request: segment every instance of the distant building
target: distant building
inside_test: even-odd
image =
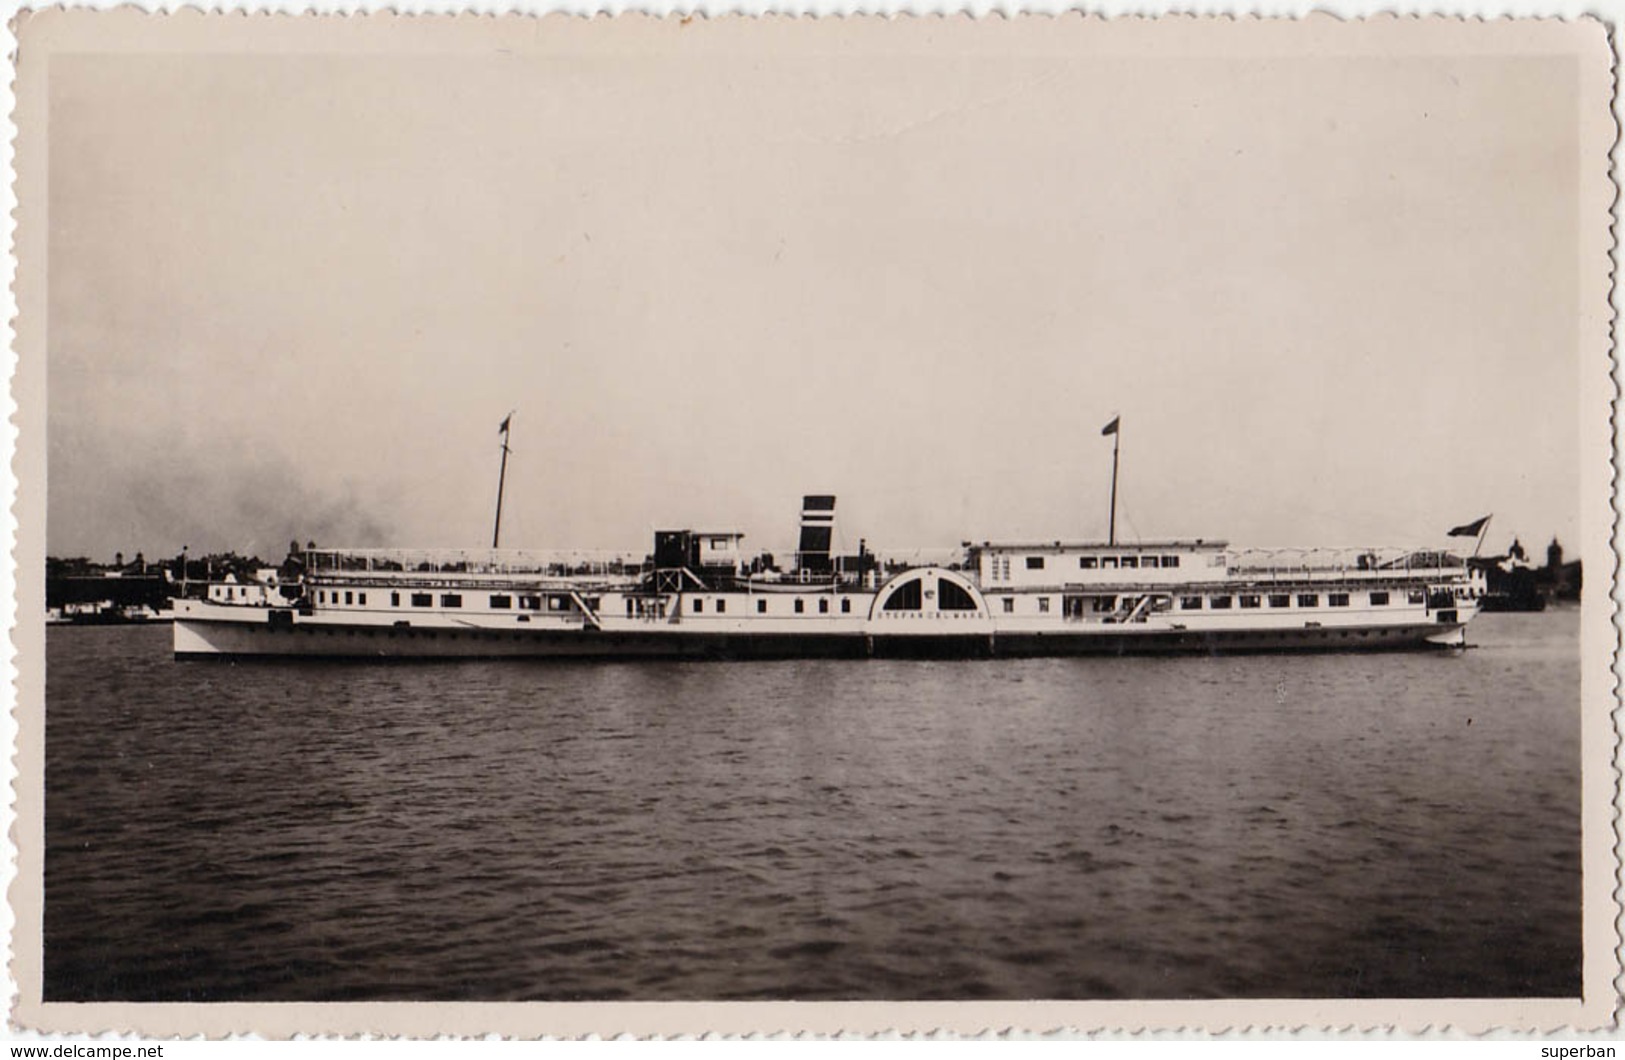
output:
[[[1487,593],[1482,603],[1486,611],[1541,611],[1550,601],[1578,601],[1583,581],[1580,560],[1565,562],[1562,544],[1554,537],[1546,551],[1546,566],[1537,568],[1529,566],[1521,543],[1515,540],[1505,556],[1473,558],[1469,564],[1485,575]]]
[[[134,607],[159,608],[170,596],[164,579],[157,574],[145,574],[129,568],[121,569],[105,567],[83,558],[58,559],[48,557],[46,565],[46,599],[48,608],[64,609],[72,605],[104,603],[113,608]]]
[[[1547,565],[1535,574],[1543,592],[1548,598],[1567,601],[1577,601],[1580,596],[1583,581],[1581,561],[1564,562],[1564,549],[1555,537],[1547,548]]]

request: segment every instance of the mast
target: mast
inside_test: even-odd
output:
[[[1109,520],[1109,545],[1115,546],[1115,516],[1116,506],[1120,440],[1120,416],[1115,416],[1102,431],[1102,435],[1111,435],[1114,440],[1110,507]]]
[[[505,471],[508,456],[510,452],[509,441],[509,433],[513,412],[511,411],[498,427],[501,438],[501,459],[492,546],[493,550],[499,547],[502,506],[505,483]]]

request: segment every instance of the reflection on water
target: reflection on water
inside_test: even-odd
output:
[[[917,662],[643,663],[475,662],[427,664],[172,661],[164,628],[53,628],[48,637],[46,1000],[1088,998],[1578,995],[1580,970],[1578,613],[1562,611],[1481,617],[1469,653]]]

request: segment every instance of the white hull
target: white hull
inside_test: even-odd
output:
[[[1378,623],[1362,616],[1334,625],[1210,623],[1200,628],[1150,622],[1133,627],[1057,622],[1041,627],[1035,622],[1001,625],[984,618],[878,622],[817,619],[800,623],[738,621],[643,624],[605,622],[603,629],[586,626],[529,628],[467,622],[420,622],[406,629],[356,616],[294,615],[292,625],[272,626],[269,609],[253,616],[242,609],[193,605],[175,621],[174,649],[177,656],[285,656],[358,658],[734,658],[939,656],[972,657],[1041,655],[1373,650],[1461,646],[1465,624],[1410,616]]]

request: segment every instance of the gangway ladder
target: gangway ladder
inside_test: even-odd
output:
[[[600,617],[586,602],[577,590],[571,590],[569,595],[572,601],[585,617],[587,624],[593,628],[602,631],[602,625]]]
[[[1152,604],[1154,597],[1148,594],[1142,597],[1130,614],[1123,620],[1125,624],[1145,621],[1145,614]]]

